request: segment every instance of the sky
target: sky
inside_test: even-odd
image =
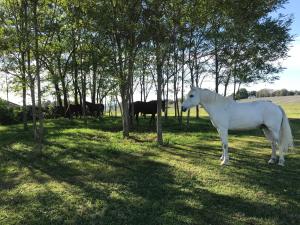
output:
[[[281,13],[287,15],[293,14],[293,22],[291,26],[291,33],[294,37],[294,40],[291,44],[289,48],[288,58],[284,60],[282,64],[286,69],[279,74],[280,79],[271,84],[269,83],[261,83],[255,84],[248,86],[243,86],[249,90],[259,90],[264,88],[275,89],[273,90],[281,89],[285,88],[289,90],[300,90],[300,0],[290,0],[283,9],[279,9],[277,13]],[[22,100],[20,97],[15,95],[10,92],[9,99],[11,101],[18,104],[21,104]],[[213,80],[204,80],[202,87],[209,88],[213,88]],[[6,100],[6,93],[2,90],[6,87],[0,87],[0,97]],[[155,99],[156,97],[155,93],[151,93],[150,99]],[[228,92],[232,91],[232,87],[230,87]],[[2,81],[6,78],[2,76]]]
[[[262,88],[279,89],[286,88],[290,90],[300,90],[300,0],[290,0],[285,6],[285,8],[279,10],[278,13],[287,14],[293,14],[293,22],[291,26],[291,34],[294,35],[294,40],[291,45],[289,51],[289,58],[283,61],[283,65],[286,69],[279,74],[280,79],[272,84],[267,83],[265,84],[263,83],[251,86],[249,89],[257,90]]]

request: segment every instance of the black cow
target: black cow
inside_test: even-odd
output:
[[[64,117],[65,115],[65,111],[64,107],[60,106],[55,106],[51,108],[51,118],[53,118]]]
[[[97,118],[101,116],[103,116],[104,109],[104,105],[100,103],[101,104],[90,103],[92,102],[86,102],[86,105],[89,111],[92,116],[96,116]]]
[[[82,114],[82,105],[78,104],[69,104],[65,113],[65,116],[69,118],[69,119],[73,118],[74,114],[76,118],[79,117],[81,118]]]
[[[130,103],[129,112],[131,116],[132,105],[134,110],[134,112],[133,113],[136,118],[137,123],[138,123],[138,119],[139,113],[146,115],[147,114],[151,114],[151,117],[149,122],[150,124],[155,121],[155,115],[157,112],[157,101],[155,100],[147,102],[145,102],[137,101],[131,104]],[[164,113],[165,109],[165,100],[163,100],[162,103],[162,110]]]

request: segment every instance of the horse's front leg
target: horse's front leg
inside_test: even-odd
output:
[[[218,129],[218,132],[220,136],[222,144],[222,147],[223,153],[220,159],[221,159],[221,165],[225,165],[228,164],[229,160],[228,147],[228,130],[226,129]]]

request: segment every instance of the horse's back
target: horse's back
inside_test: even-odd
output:
[[[273,124],[274,121],[278,122],[282,115],[279,107],[275,104],[270,101],[256,101],[254,102],[240,103],[236,102],[230,106],[229,113],[230,120],[229,127],[231,129],[253,129],[261,126],[262,125],[266,125]]]

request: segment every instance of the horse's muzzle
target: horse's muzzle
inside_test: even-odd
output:
[[[182,112],[186,112],[187,108],[186,108],[182,106],[181,108]]]

